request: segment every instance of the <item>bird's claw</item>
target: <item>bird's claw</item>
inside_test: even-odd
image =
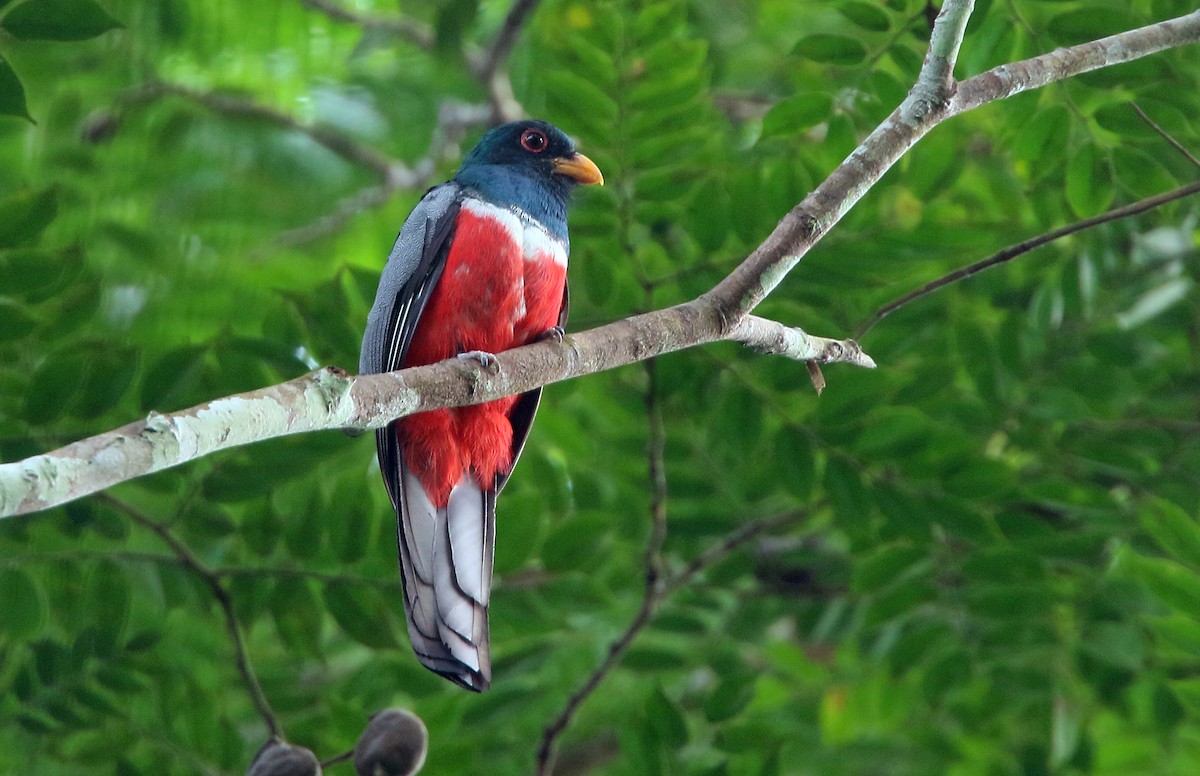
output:
[[[541,333],[536,339],[537,342],[550,341],[557,343],[562,343],[566,332],[562,326],[554,326]]]
[[[496,375],[499,371],[499,366],[495,356],[490,353],[478,350],[474,350],[466,352],[460,353],[456,357],[462,361],[474,361],[486,372],[491,375]]]

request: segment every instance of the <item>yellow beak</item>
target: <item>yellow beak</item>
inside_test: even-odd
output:
[[[597,165],[586,156],[580,153],[576,153],[571,156],[553,159],[554,173],[565,175],[584,185],[597,184],[603,185],[603,176]]]

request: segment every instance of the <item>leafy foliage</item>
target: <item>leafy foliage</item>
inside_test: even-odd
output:
[[[389,706],[413,708],[430,729],[426,773],[529,773],[541,731],[600,662],[640,605],[650,519],[648,402],[666,418],[667,573],[676,573],[754,520],[777,515],[781,526],[727,551],[670,595],[565,732],[559,766],[608,774],[1125,774],[1200,770],[1200,449],[1197,420],[1197,203],[1189,199],[1078,234],[895,311],[862,339],[879,370],[829,369],[827,393],[813,397],[800,366],[722,346],[660,358],[653,385],[639,366],[548,388],[537,428],[500,505],[493,614],[494,690],[471,697],[419,668],[405,641],[390,509],[373,469],[371,440],[321,434],[269,442],[127,484],[101,497],[0,525],[0,770],[50,773],[240,773],[268,735],[236,664],[225,617],[205,573],[225,588],[251,664],[289,739],[327,757],[350,749],[372,713]],[[0,460],[12,461],[137,418],[292,377],[319,363],[352,367],[380,263],[421,186],[394,192],[345,143],[420,169],[444,104],[487,100],[463,55],[486,47],[503,23],[506,2],[413,3],[402,10],[432,31],[429,48],[393,26],[337,20],[301,2],[27,0],[0,5],[0,204]],[[572,215],[573,330],[686,299],[712,287],[905,96],[929,39],[924,2],[727,2],[545,0],[505,65],[520,104],[568,129],[604,170],[609,186],[583,192]],[[917,146],[758,310],[823,335],[848,336],[887,300],[1019,240],[1193,180],[1199,172],[1131,109],[1133,102],[1194,153],[1200,150],[1200,53],[1193,46],[1091,74],[964,115]],[[1192,11],[1180,0],[1044,2],[976,3],[958,76]],[[395,3],[367,0],[340,6],[375,19],[396,20]],[[427,159],[444,179],[458,159]]]

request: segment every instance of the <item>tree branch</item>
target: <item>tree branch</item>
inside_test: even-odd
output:
[[[332,19],[353,24],[367,30],[383,32],[405,39],[422,49],[429,50],[435,45],[436,37],[432,28],[422,23],[399,16],[382,17],[360,14],[328,0],[299,0],[303,5],[320,12]]]
[[[299,245],[317,240],[335,232],[363,211],[383,206],[399,191],[424,188],[431,184],[440,161],[449,156],[456,150],[467,127],[488,124],[493,116],[490,106],[456,102],[446,102],[439,107],[438,121],[433,133],[427,154],[409,167],[412,177],[387,175],[381,184],[365,189],[345,198],[329,213],[308,224],[285,231],[276,237],[275,245]]]
[[[782,356],[796,360],[824,363],[847,363],[866,368],[875,368],[876,364],[870,356],[863,352],[861,347],[855,340],[836,340],[807,334],[800,328],[783,326],[783,324],[756,316],[751,315],[745,317],[729,334],[729,339],[747,346],[762,354]]]
[[[1200,10],[1182,16],[1113,35],[1099,40],[1064,48],[1026,60],[997,67],[960,83],[947,108],[947,117],[957,115],[980,106],[1083,73],[1133,60],[1168,49],[1200,40]]]
[[[178,84],[162,81],[152,81],[124,92],[116,101],[117,109],[123,110],[153,102],[169,95],[191,101],[215,113],[229,117],[260,120],[286,130],[302,133],[317,143],[346,161],[366,168],[398,186],[416,186],[420,179],[419,174],[400,162],[389,158],[370,147],[357,142],[344,133],[325,127],[307,124],[284,112],[234,95],[194,89]]]
[[[1200,159],[1144,112],[1142,108],[1136,103],[1131,103],[1133,110],[1158,134],[1178,151],[1194,166],[1200,169]]]
[[[1162,193],[1050,231],[1007,247],[988,258],[961,268],[936,279],[911,292],[892,301],[877,310],[860,328],[856,337],[861,338],[887,316],[904,306],[941,288],[967,278],[992,267],[1008,262],[1037,248],[1058,239],[1095,226],[1138,214],[1193,194],[1200,192],[1200,182],[1194,182],[1168,192]]]
[[[174,536],[167,527],[145,515],[132,506],[107,494],[103,494],[99,497],[126,514],[131,520],[156,534],[162,542],[168,546],[182,565],[202,579],[209,588],[222,610],[226,626],[234,648],[236,665],[248,692],[259,714],[267,726],[271,737],[282,739],[282,729],[259,683],[250,663],[233,606],[231,596],[216,574],[194,555],[188,547]]]
[[[47,454],[0,466],[0,516],[47,508],[139,475],[166,468],[217,450],[287,434],[334,428],[376,428],[411,412],[482,402],[705,343],[731,338],[754,307],[774,289],[807,252],[903,153],[940,121],[988,102],[1102,66],[1123,62],[1200,39],[1200,12],[994,69],[962,83],[952,95],[943,87],[971,0],[945,0],[935,25],[936,55],[927,56],[918,84],[896,110],[810,195],[792,210],[760,246],[712,290],[689,302],[639,315],[565,338],[562,343],[544,342],[498,354],[494,372],[485,372],[455,360],[399,372],[353,379],[337,370],[325,369],[277,386],[212,402],[172,415],[152,414],[149,418]]]
[[[910,147],[945,117],[945,106],[954,86],[950,77],[966,23],[973,8],[973,0],[945,0],[935,23],[930,46],[916,84],[898,108],[863,141],[817,188],[787,214],[762,244],[727,277],[706,295],[720,309],[723,319],[732,325],[751,312],[786,276],[803,257]]]
[[[856,148],[810,195],[788,213],[767,239],[721,283],[707,294],[732,324],[748,313],[772,291],[811,248],[854,205],[911,146],[941,122],[982,105],[1102,67],[1123,63],[1171,48],[1200,40],[1200,11],[996,68],[956,84],[943,79],[953,67],[952,55],[957,50],[971,1],[946,0],[936,21],[930,49],[915,87],[899,107]]]
[[[674,592],[689,582],[705,569],[723,560],[756,536],[800,520],[807,516],[807,512],[790,512],[755,520],[730,533],[719,543],[705,551],[677,573],[661,579],[653,575],[658,584],[651,586],[651,565],[647,565],[647,587],[641,605],[626,629],[610,646],[604,659],[577,690],[569,697],[564,707],[545,729],[536,754],[536,776],[550,776],[553,772],[557,740],[569,725],[581,706],[618,664],[631,644],[652,619],[659,606]],[[661,546],[658,529],[653,528],[646,552],[647,564],[652,553],[655,559]]]
[[[496,117],[499,122],[516,120],[522,116],[524,112],[522,107],[516,99],[508,76],[503,67],[523,27],[537,7],[539,0],[515,0],[492,44],[476,69],[477,76],[488,90]]]
[[[325,368],[275,386],[230,396],[170,414],[151,413],[148,418],[19,462],[0,464],[0,517],[46,509],[136,477],[165,469],[222,450],[281,436],[322,430],[379,428],[400,417],[432,409],[480,403],[520,393],[539,386],[640,361],[655,355],[721,339],[716,312],[699,301],[629,318],[564,338],[563,342],[544,341],[497,354],[493,366],[487,370],[458,359],[383,374],[352,377],[338,369]]]

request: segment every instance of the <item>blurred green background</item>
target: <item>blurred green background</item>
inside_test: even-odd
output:
[[[388,705],[412,707],[431,730],[426,774],[531,774],[540,736],[639,611],[654,504],[665,509],[664,575],[702,566],[668,595],[562,736],[558,774],[1176,774],[1200,772],[1200,306],[1196,199],[1185,200],[1065,239],[905,307],[862,338],[880,368],[827,367],[828,390],[817,399],[802,365],[719,344],[549,387],[531,441],[500,503],[492,624],[495,689],[472,696],[420,668],[406,643],[391,515],[367,438],[324,433],[254,445],[136,481],[58,510],[0,522],[0,772],[51,774],[239,774],[268,734],[243,681],[213,584],[229,594],[252,666],[289,739],[328,758],[351,747],[370,714]],[[0,461],[16,460],[143,417],[294,377],[319,364],[352,369],[377,276],[401,222],[426,187],[446,178],[487,125],[489,93],[472,69],[510,11],[507,1],[273,0],[0,0]],[[572,330],[696,297],[720,279],[903,98],[921,65],[930,27],[920,0],[546,1],[538,4],[502,69],[525,112],[560,124],[604,170],[608,186],[582,191],[572,215]],[[1190,46],[1054,85],[959,117],[917,145],[757,311],[824,336],[853,336],[880,304],[1029,236],[1195,180],[1200,172],[1134,112],[1133,102],[1194,153],[1200,153],[1200,48]],[[1186,0],[980,1],[968,28],[957,76],[1189,12]],[[646,472],[660,444],[666,486],[655,493]]]

